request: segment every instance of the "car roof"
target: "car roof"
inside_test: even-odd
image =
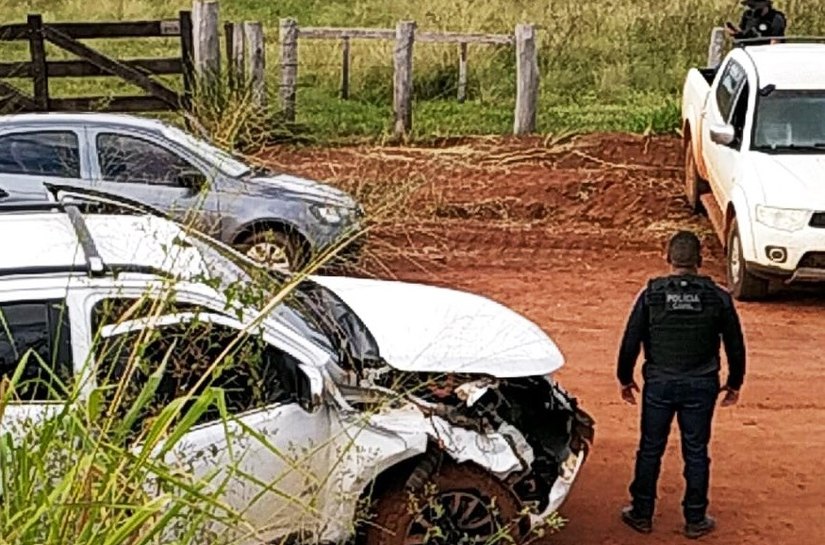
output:
[[[152,131],[160,131],[164,129],[165,124],[156,119],[125,114],[114,114],[90,112],[71,113],[67,112],[39,112],[35,113],[15,114],[0,116],[0,124],[5,125],[30,126],[51,125],[69,125],[86,124],[116,126],[127,126],[133,128]]]
[[[150,215],[124,215],[84,214],[85,223],[93,240],[100,258],[106,265],[116,265],[162,271],[175,276],[197,275],[206,271],[202,256],[197,249],[189,244],[181,228],[173,222]],[[87,258],[76,230],[67,214],[56,211],[0,214],[0,238],[3,250],[0,254],[0,271],[9,274],[21,270],[83,268]]]
[[[771,84],[780,89],[825,89],[825,44],[819,43],[787,43],[781,44],[750,46],[744,49],[756,67],[759,77],[759,83],[760,87]]]

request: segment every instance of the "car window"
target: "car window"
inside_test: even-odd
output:
[[[196,313],[203,312],[210,312],[210,310],[195,304],[176,300],[172,298],[156,299],[145,297],[107,297],[97,302],[92,309],[91,317],[92,331],[97,333],[104,325],[116,324],[126,321],[168,314],[190,312]]]
[[[252,410],[280,404],[296,402],[308,394],[309,386],[295,358],[263,341],[259,336],[242,334],[238,342],[226,351],[239,334],[238,330],[209,322],[196,320],[192,322],[159,327],[152,330],[135,331],[102,339],[96,349],[98,356],[96,372],[98,384],[118,384],[127,376],[124,397],[113,410],[117,413],[128,410],[146,384],[149,376],[165,362],[165,370],[151,401],[143,410],[143,419],[157,414],[173,400],[190,393],[201,394],[208,387],[221,389],[229,415],[237,415]],[[199,420],[198,425],[220,420],[220,411],[214,403]],[[203,376],[208,377],[197,387]]]
[[[19,365],[23,365],[22,375],[15,388],[16,399],[25,402],[65,399],[66,390],[72,383],[72,355],[69,320],[64,301],[40,301],[0,303],[0,381],[11,380]]]
[[[733,104],[737,96],[740,87],[746,79],[746,74],[744,68],[738,63],[732,60],[728,64],[722,74],[716,90],[716,100],[723,122],[729,121],[733,107]]]
[[[744,135],[744,129],[748,118],[749,96],[749,86],[747,80],[741,87],[735,99],[730,119],[730,124],[733,128],[735,137],[731,145],[735,149],[740,149]]]
[[[195,170],[190,163],[171,151],[149,141],[136,137],[120,134],[101,133],[96,138],[97,154],[101,177],[105,181],[124,183],[138,183],[179,186],[179,178],[182,173]]]
[[[0,173],[7,174],[38,175],[66,178],[80,178],[80,160],[78,136],[73,132],[69,131],[44,131],[38,132],[17,133],[0,136]]]

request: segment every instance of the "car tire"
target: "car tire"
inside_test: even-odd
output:
[[[707,192],[708,188],[707,182],[699,175],[693,151],[692,139],[688,139],[685,145],[684,156],[684,177],[685,193],[688,204],[691,210],[694,214],[698,214],[702,212],[703,208],[700,197],[703,193]]]
[[[269,267],[278,269],[299,270],[307,264],[308,257],[301,239],[296,235],[282,231],[267,229],[252,234],[241,243],[240,250],[250,258]]]
[[[423,489],[413,491],[402,485],[391,488],[374,501],[372,508],[373,517],[364,535],[363,545],[447,545],[455,543],[482,544],[500,542],[520,542],[524,527],[519,500],[510,489],[489,473],[474,465],[447,463],[437,471]],[[443,535],[439,537],[428,536],[426,527],[434,528],[436,524]],[[439,506],[444,509],[440,519],[436,514],[434,506]]]
[[[735,219],[728,233],[726,260],[726,265],[728,285],[734,298],[738,300],[755,300],[765,297],[769,290],[769,281],[754,275],[748,269],[747,264],[743,256],[741,240],[737,223]]]

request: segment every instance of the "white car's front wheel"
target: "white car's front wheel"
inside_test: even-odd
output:
[[[768,294],[769,288],[768,280],[755,276],[748,268],[743,254],[740,233],[735,219],[728,233],[727,254],[727,278],[733,297],[738,300],[753,300],[763,298]]]
[[[487,545],[493,543],[518,543],[522,537],[522,520],[520,503],[511,490],[491,474],[473,465],[447,463],[438,470],[422,490],[408,490],[401,482],[373,502],[374,517],[366,531],[364,545]]]

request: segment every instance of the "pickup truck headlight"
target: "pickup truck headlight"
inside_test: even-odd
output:
[[[760,205],[756,205],[756,220],[760,223],[773,228],[786,231],[796,231],[802,229],[808,221],[811,211],[807,210],[779,208]]]

